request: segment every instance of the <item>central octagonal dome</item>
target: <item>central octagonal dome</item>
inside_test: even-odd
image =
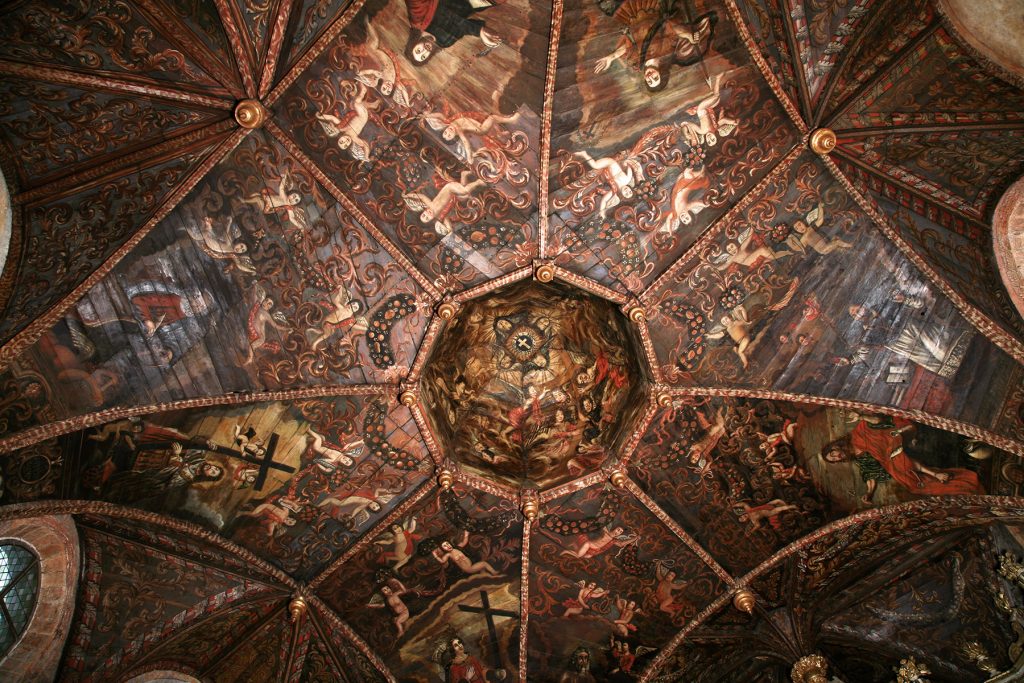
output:
[[[533,281],[517,284],[470,302],[445,329],[421,378],[421,388],[433,426],[449,456],[472,472],[502,482],[550,487],[585,474],[608,462],[640,412],[645,374],[635,361],[638,357],[628,321],[613,304],[581,291],[558,285]]]

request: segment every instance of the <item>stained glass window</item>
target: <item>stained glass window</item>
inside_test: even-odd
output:
[[[39,584],[39,566],[38,557],[30,550],[23,546],[11,543],[1,543],[0,548],[0,657],[5,656],[27,626],[35,606]]]

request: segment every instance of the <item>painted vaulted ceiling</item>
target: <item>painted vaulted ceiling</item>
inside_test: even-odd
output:
[[[971,47],[945,7],[929,0],[13,0],[0,9],[0,158],[14,208],[10,255],[0,281],[0,465],[3,477],[0,519],[69,513],[79,529],[82,568],[75,614],[58,670],[59,681],[121,681],[151,670],[176,670],[206,681],[785,681],[797,659],[818,651],[841,681],[890,681],[902,657],[926,661],[935,681],[981,681],[1014,666],[1024,595],[995,572],[997,552],[1020,553],[1024,512],[1024,324],[997,272],[990,225],[995,204],[1024,168],[1024,80]],[[811,149],[812,131],[834,130],[836,147]],[[290,614],[296,595],[310,608]]]

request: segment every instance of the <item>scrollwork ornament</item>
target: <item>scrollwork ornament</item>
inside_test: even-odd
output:
[[[827,683],[827,679],[828,662],[822,655],[814,654],[800,658],[794,665],[791,671],[791,678],[794,683]]]
[[[1000,575],[1024,589],[1024,564],[1022,564],[1008,551],[999,556],[999,566],[998,570]]]
[[[925,664],[916,662],[912,656],[901,660],[899,666],[893,668],[897,675],[895,683],[930,683],[930,681],[924,677],[932,673]]]

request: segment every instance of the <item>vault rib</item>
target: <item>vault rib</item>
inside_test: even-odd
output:
[[[204,669],[199,672],[199,678],[204,679],[224,665],[240,648],[262,632],[270,630],[274,625],[274,621],[283,617],[287,618],[287,606],[283,605],[258,620],[237,637],[236,642],[212,660]]]
[[[971,496],[936,497],[865,510],[832,522],[802,537],[780,550],[736,581],[735,589],[748,588],[754,581],[813,544],[861,525],[881,520],[910,516],[921,517],[939,510],[945,512],[944,521],[949,525],[933,532],[928,537],[970,526],[987,526],[997,522],[1007,524],[1024,521],[1024,509],[1019,498],[1004,496]],[[719,597],[692,620],[659,652],[640,676],[639,683],[649,683],[688,635],[728,603],[731,598],[731,592]],[[975,510],[965,509],[970,506],[985,509],[986,513],[980,516]]]
[[[676,277],[690,259],[711,243],[728,223],[757,199],[765,188],[770,184],[777,181],[787,171],[806,148],[806,141],[801,141],[785,154],[766,176],[753,187],[748,190],[736,204],[710,224],[696,241],[687,249],[637,297],[644,306],[649,305],[655,292],[668,285],[672,278]]]
[[[883,233],[914,266],[951,301],[964,317],[981,333],[1010,356],[1019,364],[1024,365],[1024,345],[957,293],[945,279],[925,262],[888,222],[888,221],[839,169],[831,159],[826,156],[821,158],[831,173]]]
[[[244,20],[238,14],[237,6],[230,0],[215,0],[216,7],[229,44],[233,53],[238,71],[242,81],[245,95],[250,98],[257,97],[256,75],[258,58],[250,42],[248,29],[244,26]]]
[[[281,0],[279,7],[272,26],[262,70],[258,86],[258,96],[263,99],[270,91],[273,84],[273,80],[284,45],[284,40],[292,10],[295,4],[295,0]]]
[[[557,73],[558,51],[563,14],[563,0],[553,0],[549,43],[546,68],[541,121],[540,160],[538,204],[539,255],[540,259],[548,258],[549,206],[549,180],[551,136],[554,92]]]
[[[434,303],[440,300],[443,296],[427,277],[401,250],[388,236],[384,234],[342,190],[330,178],[310,157],[303,152],[290,136],[272,120],[268,120],[264,126],[282,146],[322,185],[360,224],[417,283]]]
[[[736,27],[748,52],[783,108],[801,133],[805,133],[809,130],[807,124],[796,106],[785,92],[777,76],[770,68],[767,62],[752,38],[735,0],[726,0],[725,4],[731,20]],[[796,69],[800,74],[797,83],[803,83],[803,73],[801,69]]]
[[[704,396],[746,398],[773,400],[852,409],[860,411],[875,412],[903,418],[980,440],[1017,455],[1024,456],[1024,443],[997,434],[973,424],[935,415],[921,410],[906,410],[885,405],[842,399],[778,391],[740,388],[700,387],[675,387],[668,390],[672,396]]]
[[[528,649],[529,595],[530,542],[532,530],[532,521],[528,518],[524,518],[522,536],[520,590],[520,605],[519,664],[519,683],[527,683]]]
[[[246,129],[238,129],[223,141],[169,194],[161,205],[154,210],[140,228],[90,275],[73,290],[45,313],[37,318],[0,348],[0,370],[4,369],[24,350],[55,324],[60,317],[90,289],[98,283],[160,223],[213,167],[235,148],[250,131]]]
[[[275,103],[298,77],[330,46],[360,10],[366,0],[354,0],[348,6],[307,50],[302,55],[285,75],[262,100],[265,106],[269,107]]]
[[[170,87],[166,84],[145,77],[131,75],[120,77],[109,75],[98,76],[93,72],[81,72],[71,68],[30,64],[0,59],[0,74],[60,85],[69,85],[85,89],[108,91],[173,101],[204,108],[231,110],[234,106],[234,102],[228,99],[200,94],[184,88]]]
[[[0,454],[26,447],[48,439],[118,420],[171,411],[218,406],[235,406],[274,401],[290,401],[343,396],[381,396],[390,397],[397,393],[397,386],[382,384],[369,385],[326,385],[287,390],[230,393],[217,396],[207,396],[148,405],[115,407],[29,428],[0,439]]]
[[[877,126],[858,128],[839,129],[835,131],[838,138],[880,135],[925,134],[929,133],[990,131],[995,132],[1007,130],[1013,131],[1024,130],[1024,122],[988,122],[984,123],[946,123],[924,124],[908,124],[896,126]]]
[[[797,90],[803,117],[806,122],[812,120],[813,114],[813,109],[806,72],[804,68],[792,21],[793,17],[792,10],[784,14],[782,23],[786,38],[787,47],[791,61],[791,65],[796,73],[796,80]],[[781,0],[784,6],[789,5],[789,0]]]
[[[313,625],[315,631],[322,642],[336,674],[341,676],[341,680],[345,683],[349,683],[349,678],[345,675],[346,667],[342,665],[339,655],[335,651],[329,638],[327,637],[326,632],[315,613],[315,610],[307,610],[307,617]]]

